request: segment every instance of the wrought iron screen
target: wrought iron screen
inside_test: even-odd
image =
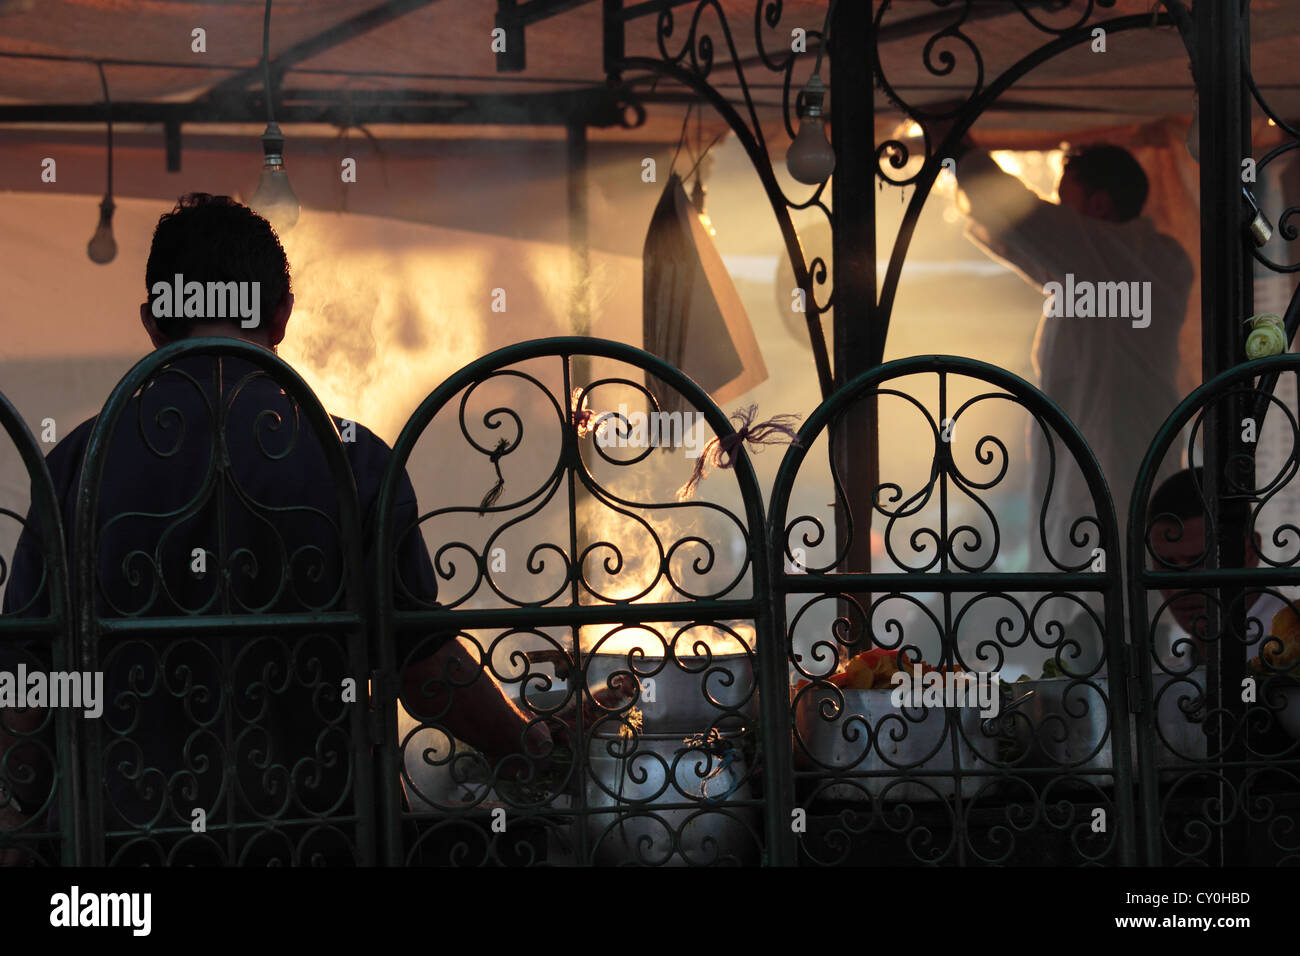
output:
[[[334,423],[294,371],[263,348],[224,338],[176,343],[143,358],[117,386],[86,437],[73,540],[83,669],[103,672],[106,702],[102,719],[84,723],[88,862],[96,864],[357,864],[375,860],[375,834],[364,595],[363,531],[354,470]]]
[[[636,348],[591,339],[561,338],[526,343],[490,354],[451,377],[423,403],[398,438],[380,503],[379,623],[381,666],[396,679],[379,684],[386,739],[381,780],[388,817],[386,859],[391,864],[449,863],[758,864],[765,851],[759,687],[764,671],[766,602],[757,583],[766,580],[761,497],[749,461],[742,452],[684,501],[673,492],[687,481],[703,439],[732,435],[730,423],[705,394],[681,373]],[[431,479],[416,485],[438,489],[430,511],[400,519],[399,475],[425,436],[432,438]],[[418,595],[393,557],[411,534],[424,534],[440,582],[436,603]],[[493,691],[488,680],[497,681],[520,715],[510,740],[493,741],[487,729],[458,713]],[[647,380],[680,393],[687,411],[662,417]],[[431,653],[453,634],[463,649],[457,657]]]
[[[1144,852],[1149,862],[1169,864],[1295,864],[1300,858],[1297,811],[1300,801],[1300,624],[1294,589],[1300,582],[1300,530],[1296,518],[1300,448],[1296,410],[1273,393],[1277,381],[1294,386],[1300,358],[1291,354],[1245,363],[1198,388],[1172,414],[1150,448],[1139,476],[1130,512],[1129,569],[1130,604],[1140,690],[1138,719],[1143,793]],[[1168,455],[1199,464],[1210,417],[1218,414],[1240,429],[1243,453],[1226,456],[1221,471],[1189,471],[1181,496],[1160,494],[1153,479]],[[1229,532],[1218,535],[1209,503],[1214,487],[1224,504],[1221,518]],[[1256,469],[1265,445],[1273,445],[1272,465]],[[1227,539],[1216,553],[1216,537]]]
[[[1133,862],[1135,850],[1129,736],[1121,664],[1124,654],[1118,541],[1114,511],[1096,462],[1079,433],[1041,393],[1013,375],[978,362],[952,357],[921,357],[887,363],[841,389],[812,413],[778,473],[770,511],[770,550],[785,563],[775,574],[776,614],[793,687],[782,723],[794,739],[792,776],[783,787],[799,825],[790,828],[800,862],[906,864]],[[828,503],[801,496],[801,480],[826,458],[838,463],[835,442],[856,440],[835,425],[863,402],[877,403],[882,422],[894,420],[904,429],[893,439],[882,433],[880,483],[867,490],[881,535],[872,542],[872,573],[836,571],[863,522],[852,514],[845,534],[833,541],[820,514]],[[1011,421],[1028,423],[1041,437],[1048,461],[1045,492],[1025,511],[1023,495],[1001,495],[1025,462],[1022,434],[997,433]],[[1077,469],[1091,493],[1091,509],[1070,518],[1068,541],[1051,539],[1047,515],[1066,506],[1051,496],[1067,469]],[[956,695],[958,683],[1009,674],[1014,662],[1031,679],[998,687],[996,708]],[[934,683],[951,679],[953,694],[946,698],[896,696],[895,670]],[[1044,569],[1018,549],[1027,537],[1041,545]],[[835,469],[830,476],[841,502],[854,478]],[[996,406],[1016,409],[1020,418],[980,420]],[[834,672],[851,656],[847,682]],[[910,457],[923,465],[909,471],[903,463]]]
[[[0,819],[0,851],[25,851],[38,863],[363,864],[925,864],[1293,861],[1297,765],[1294,668],[1300,617],[1284,588],[1296,585],[1297,524],[1281,510],[1297,470],[1297,416],[1271,389],[1300,370],[1294,355],[1247,364],[1199,389],[1178,408],[1152,445],[1130,511],[1130,646],[1123,637],[1117,522],[1103,481],[1081,435],[1042,394],[1011,374],[972,360],[933,356],[886,363],[819,404],[780,463],[766,520],[753,464],[724,414],[686,377],[638,349],[600,340],[565,338],[528,342],[489,355],[447,379],[413,415],[392,449],[327,414],[290,368],[258,347],[210,338],[157,351],[127,374],[96,419],[67,439],[85,458],[64,502],[33,438],[7,402],[0,414],[32,477],[33,507],[24,520],[24,560],[5,564],[7,597],[0,633],[6,666],[104,672],[103,717],[62,709],[30,717],[6,707],[3,784],[24,815]],[[1254,459],[1231,459],[1218,487],[1259,553],[1233,570],[1205,570],[1201,553],[1161,563],[1159,514],[1148,513],[1156,472],[1185,428],[1193,455],[1203,417],[1216,406],[1232,416],[1272,408],[1262,439],[1284,448],[1277,471],[1254,478]],[[832,536],[815,471],[836,461],[842,415],[863,401],[887,412],[878,485],[870,572],[836,571],[860,521]],[[919,668],[947,683],[1000,673],[996,716],[982,701],[891,701],[893,671]],[[1063,543],[1047,529],[1064,473],[1074,470],[1092,496]],[[1047,490],[1025,509],[1021,423],[1046,449]],[[731,463],[678,497],[708,439],[731,448]],[[647,376],[678,392],[693,412],[660,421]],[[1192,636],[1165,642],[1161,627],[1199,593]],[[73,505],[73,597],[70,603],[61,525]],[[1249,615],[1263,595],[1280,606],[1263,626]],[[851,476],[832,470],[829,481],[841,506]]]
[[[26,518],[0,504],[0,519],[17,522],[31,559],[25,565],[10,561],[11,555],[0,554],[0,584],[7,591],[4,612],[0,617],[0,670],[12,678],[15,697],[24,671],[45,672],[74,670],[75,654],[62,516],[50,473],[37,442],[13,405],[0,393],[0,424],[23,464],[31,486],[31,505]],[[0,856],[47,865],[69,865],[79,856],[74,828],[77,766],[74,726],[82,716],[72,709],[0,708]]]

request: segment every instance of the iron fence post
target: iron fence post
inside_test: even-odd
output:
[[[1241,162],[1250,153],[1248,92],[1244,82],[1244,42],[1249,37],[1246,4],[1240,0],[1195,4],[1197,58],[1196,73],[1200,106],[1201,296],[1203,381],[1208,381],[1238,363],[1244,355],[1243,319],[1251,313],[1251,266],[1243,235]],[[1204,456],[1205,492],[1209,506],[1207,567],[1244,568],[1247,501],[1231,489],[1253,489],[1253,457],[1240,441],[1242,403],[1231,396],[1225,404],[1212,403],[1207,410]],[[1217,638],[1207,650],[1207,712],[1220,716],[1207,725],[1208,753],[1225,761],[1220,786],[1236,792],[1243,778],[1228,765],[1244,756],[1244,741],[1230,729],[1242,720],[1243,705],[1238,692],[1244,672],[1243,650],[1229,636],[1245,633],[1244,589],[1234,584],[1217,587]],[[1243,862],[1246,845],[1241,814],[1217,829],[1219,863],[1227,865]],[[1221,793],[1225,808],[1235,798]]]

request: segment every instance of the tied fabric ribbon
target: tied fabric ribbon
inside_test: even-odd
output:
[[[679,489],[676,495],[678,502],[692,498],[699,482],[705,478],[711,466],[724,469],[733,468],[742,443],[748,442],[751,447],[779,444],[801,445],[792,426],[801,417],[795,414],[780,414],[755,424],[758,406],[754,404],[732,413],[730,419],[739,427],[732,434],[711,439],[697,460],[690,479]]]
[[[707,754],[711,764],[716,761],[716,766],[703,776],[698,792],[699,797],[710,802],[723,802],[736,792],[744,781],[741,768],[736,766],[741,761],[741,753],[730,741],[723,739],[717,728],[712,728],[707,732],[684,738],[682,743],[692,750],[697,750]],[[732,778],[731,784],[723,793],[710,797],[707,792],[709,782],[725,772]]]
[[[1285,325],[1282,319],[1274,313],[1261,313],[1245,320],[1251,329],[1246,342],[1246,354],[1248,359],[1257,359],[1284,353],[1288,346]]]
[[[571,399],[571,406],[574,424],[579,438],[584,438],[594,433],[600,423],[596,421],[596,413],[589,408],[587,402],[587,396],[583,395],[582,387],[577,387],[572,390]]]
[[[480,516],[484,515],[498,499],[504,487],[504,480],[499,463],[501,458],[510,445],[505,438],[501,438],[495,447],[489,455],[489,461],[493,466],[497,476],[497,480],[493,487],[484,496],[479,506]]]

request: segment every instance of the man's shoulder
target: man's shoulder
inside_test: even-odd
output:
[[[79,468],[98,416],[92,416],[75,427],[56,443],[46,456],[46,464],[56,481],[63,473],[75,473]]]
[[[345,445],[354,446],[353,450],[366,454],[386,457],[392,455],[392,449],[387,443],[361,422],[329,413],[329,416],[339,431],[340,437]]]
[[[339,431],[345,453],[352,468],[363,508],[368,506],[370,497],[377,496],[384,475],[394,454],[392,448],[381,438],[360,422],[335,415],[331,413],[331,417]],[[398,491],[399,497],[406,497],[409,484],[406,480],[399,479]]]
[[[1182,243],[1172,235],[1161,231],[1157,224],[1151,217],[1143,215],[1120,225],[1127,233],[1156,252],[1161,259],[1165,260],[1164,269],[1179,269],[1189,274],[1194,273],[1194,265]]]

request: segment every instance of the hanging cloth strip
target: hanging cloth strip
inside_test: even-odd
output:
[[[758,406],[753,404],[731,414],[730,419],[739,426],[735,432],[726,436],[716,437],[707,444],[696,463],[690,479],[679,489],[676,496],[678,501],[685,501],[693,497],[696,487],[707,475],[711,465],[718,468],[728,469],[734,467],[738,450],[743,442],[748,442],[751,447],[781,444],[801,446],[793,426],[801,416],[793,414],[779,414],[765,421],[754,422]]]

